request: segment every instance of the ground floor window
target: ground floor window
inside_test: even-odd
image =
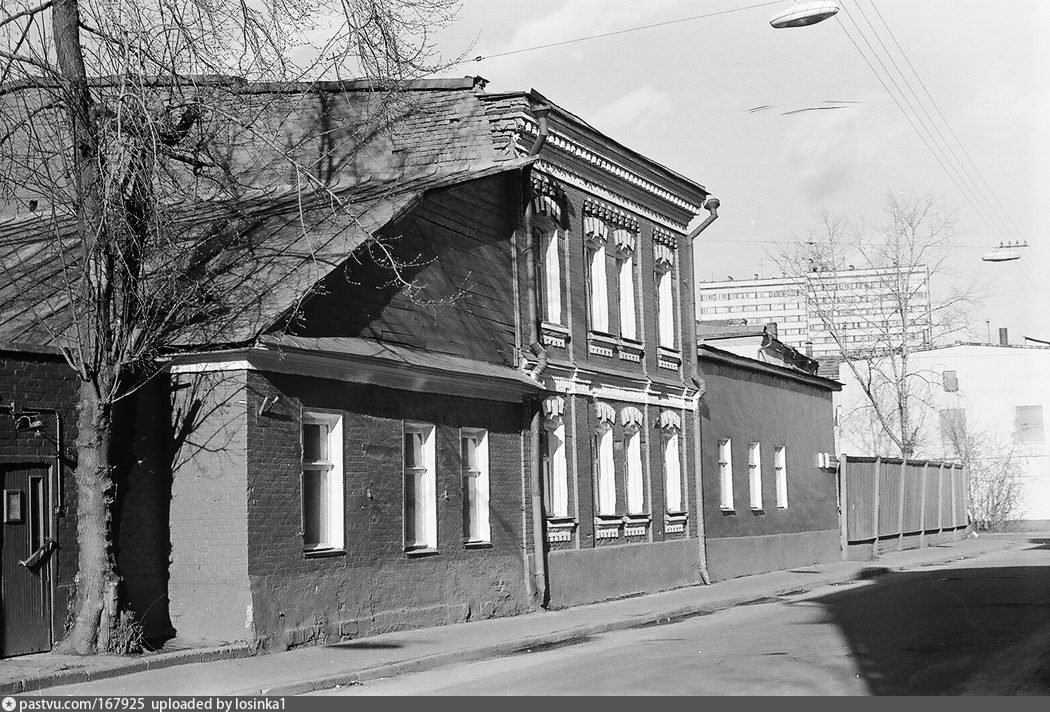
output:
[[[430,425],[406,424],[404,431],[404,514],[405,528],[404,537],[406,550],[437,549],[436,481],[435,460],[434,427]]]
[[[343,523],[343,453],[342,420],[340,414],[318,411],[309,411],[303,413],[301,439],[302,465],[301,491],[303,546],[305,551],[317,551],[342,549],[344,544]]]
[[[463,472],[464,506],[464,535],[469,542],[490,542],[489,493],[489,468],[488,435],[485,430],[464,430],[461,439],[461,452]]]

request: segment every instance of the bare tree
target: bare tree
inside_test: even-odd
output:
[[[157,355],[178,344],[215,342],[236,316],[267,295],[252,290],[260,271],[286,269],[295,260],[316,258],[316,245],[301,247],[302,254],[275,254],[266,236],[289,229],[308,235],[325,226],[346,225],[357,217],[344,204],[341,181],[378,132],[411,109],[398,99],[398,87],[437,68],[429,30],[454,16],[460,0],[4,0],[0,9],[0,214],[15,212],[16,220],[5,222],[3,269],[25,303],[3,318],[31,320],[48,334],[79,378],[76,483],[79,558],[72,626],[59,649],[80,654],[119,651],[115,627],[129,616],[120,589],[111,524],[114,498],[112,408],[155,372]],[[325,75],[362,77],[367,85],[391,90],[367,96],[369,120],[359,127],[341,129],[340,166],[334,165],[333,127],[301,128],[308,113],[280,85]],[[265,94],[249,90],[268,82],[275,90]]]
[[[1014,441],[1006,442],[984,431],[974,429],[967,422],[961,410],[942,410],[940,429],[951,457],[963,464],[968,474],[968,499],[971,518],[977,528],[993,531],[1002,531],[1009,520],[1020,518],[1023,513],[1022,509],[1024,490],[1021,466],[1016,456]]]
[[[854,225],[844,218],[824,214],[817,229],[774,258],[784,273],[799,282],[811,326],[811,338],[832,346],[832,362],[844,363],[864,394],[862,407],[842,415],[857,427],[870,429],[869,439],[877,452],[888,444],[886,455],[911,457],[920,444],[929,373],[915,366],[911,354],[960,330],[962,309],[973,300],[972,291],[956,291],[945,285],[936,299],[931,294],[931,276],[947,276],[945,265],[953,237],[953,222],[928,198],[901,198],[890,194],[885,205],[886,224],[875,229]]]

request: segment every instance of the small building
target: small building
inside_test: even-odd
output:
[[[998,518],[997,513],[981,509],[981,487],[1000,486],[995,507],[1003,508],[1007,495],[1012,502],[1004,522],[1010,529],[1045,529],[1050,523],[1050,455],[1045,420],[1050,407],[1050,347],[1043,341],[1032,339],[1023,344],[1011,344],[1006,330],[1001,330],[999,344],[959,343],[910,353],[908,370],[914,375],[913,419],[919,424],[915,459],[970,460],[972,515],[975,519]],[[845,387],[839,395],[840,419],[837,448],[839,453],[894,454],[889,443],[874,429],[865,426],[867,403],[848,364],[842,364],[840,378]],[[1008,479],[1016,483],[1016,489],[1003,487]]]
[[[705,385],[701,412],[704,519],[708,570],[713,581],[839,559],[840,555],[836,470],[828,455],[834,451],[834,418],[832,398],[841,385],[817,374],[817,362],[777,340],[775,326],[728,325],[718,334],[709,329],[698,343],[699,370]]]

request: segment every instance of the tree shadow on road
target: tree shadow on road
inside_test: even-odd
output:
[[[1013,694],[1019,692],[1050,694],[1050,557],[1046,566],[957,568],[923,571],[896,572],[872,570],[863,579],[870,582],[804,601],[807,605],[820,604],[845,636],[858,669],[873,695]]]

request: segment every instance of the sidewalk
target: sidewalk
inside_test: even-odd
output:
[[[533,648],[580,641],[594,635],[705,614],[733,606],[857,578],[867,568],[897,569],[935,564],[1022,546],[1032,537],[1028,534],[984,535],[977,537],[926,548],[888,553],[876,562],[836,562],[722,581],[709,586],[695,586],[666,592],[562,610],[432,628],[390,633],[341,643],[257,656],[244,644],[159,653],[134,659],[106,656],[86,659],[69,656],[42,655],[4,660],[0,666],[0,695],[38,690],[41,695],[293,695],[460,663],[489,659]]]

